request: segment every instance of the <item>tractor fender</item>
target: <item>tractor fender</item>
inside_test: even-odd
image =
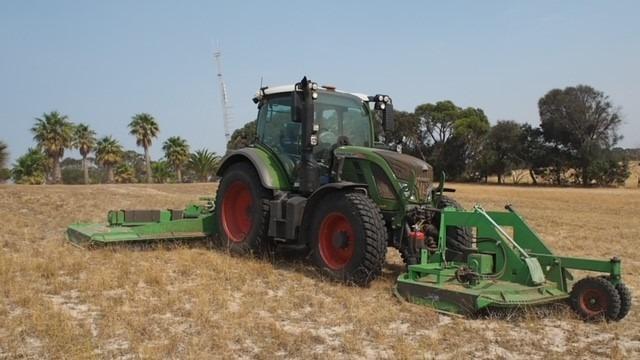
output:
[[[276,158],[262,149],[250,147],[228,151],[221,161],[221,165],[216,173],[217,176],[223,176],[224,172],[232,165],[239,162],[250,162],[257,172],[261,182],[264,187],[271,190],[284,190],[290,187],[287,175]]]
[[[316,206],[326,196],[331,193],[339,191],[355,189],[361,190],[361,191],[366,193],[368,185],[365,183],[343,182],[339,182],[335,183],[329,183],[321,186],[313,192],[307,200],[304,209],[305,209],[302,221],[303,230],[306,234],[306,229],[309,225],[310,214]]]
[[[307,205],[313,204],[314,202],[318,201],[325,196],[330,193],[336,191],[351,189],[360,189],[366,193],[366,188],[369,186],[365,183],[343,182],[339,182],[335,183],[329,183],[319,187],[318,189],[311,194],[307,201]]]

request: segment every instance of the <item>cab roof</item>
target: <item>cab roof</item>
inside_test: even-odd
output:
[[[256,93],[255,98],[259,100],[264,96],[269,95],[281,93],[289,93],[294,91],[294,84],[287,85],[283,85],[271,87],[267,87],[260,90]],[[355,96],[365,102],[370,101],[367,95],[360,93],[352,93],[339,90],[332,87],[326,86],[320,86],[320,90],[339,93],[347,94]]]

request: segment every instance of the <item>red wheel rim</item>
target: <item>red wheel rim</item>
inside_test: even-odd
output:
[[[321,223],[319,234],[319,246],[320,254],[325,264],[330,268],[334,270],[342,269],[350,261],[353,256],[355,248],[355,236],[353,228],[349,220],[343,214],[334,212],[327,215]]]
[[[244,241],[250,230],[252,225],[252,214],[253,200],[250,188],[246,183],[238,180],[232,183],[227,190],[222,201],[221,218],[222,225],[225,232],[229,239],[234,242],[239,242]]]
[[[580,304],[583,310],[591,317],[598,315],[602,313],[606,310],[608,304],[607,297],[606,293],[598,289],[586,289],[580,298]]]

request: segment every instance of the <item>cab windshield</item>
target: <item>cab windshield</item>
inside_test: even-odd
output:
[[[315,102],[315,116],[314,123],[318,125],[318,144],[321,148],[326,146],[330,147],[335,144],[368,147],[372,145],[369,111],[368,105],[358,98],[351,95],[342,94],[320,91]]]

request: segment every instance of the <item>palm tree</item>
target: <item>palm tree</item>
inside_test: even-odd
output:
[[[59,183],[61,179],[60,159],[64,156],[64,150],[70,148],[73,138],[73,125],[68,119],[67,115],[62,115],[56,111],[43,114],[42,118],[36,118],[36,124],[30,129],[34,136],[34,140],[38,143],[38,147],[43,150],[52,163],[54,172],[53,177],[54,183]]]
[[[46,155],[39,149],[29,148],[27,153],[18,158],[11,171],[11,175],[15,183],[20,184],[43,184],[45,181],[48,163]]]
[[[108,179],[108,183],[114,183],[114,176],[113,167],[122,161],[123,153],[123,149],[119,142],[110,136],[107,136],[97,141],[95,150],[97,163],[98,162],[107,169]]]
[[[144,155],[137,152],[133,150],[126,150],[123,155],[122,162],[128,164],[133,170],[134,175],[135,179],[135,182],[144,182],[146,164],[145,163]]]
[[[159,160],[161,161],[154,162],[152,165],[155,182],[160,183],[166,183],[171,177],[170,167],[168,162],[163,160]]]
[[[0,141],[0,169],[1,169],[5,168],[6,164],[7,161],[9,156],[8,149],[7,145],[4,142]]]
[[[116,183],[134,183],[138,181],[135,176],[135,172],[133,168],[130,164],[124,162],[115,167],[114,178]]]
[[[186,140],[178,136],[174,136],[167,139],[163,144],[162,148],[164,152],[168,163],[175,169],[178,183],[182,183],[182,169],[185,164],[189,161],[190,155],[190,149],[188,144]]]
[[[191,154],[190,158],[189,163],[190,168],[194,171],[199,180],[199,181],[206,182],[208,181],[210,176],[214,173],[218,165],[220,157],[215,154],[215,152],[210,152],[205,149],[201,149]]]
[[[149,149],[152,144],[152,140],[157,137],[159,130],[159,126],[151,114],[144,113],[133,115],[132,120],[129,124],[130,134],[136,136],[136,145],[143,147],[145,156],[147,176],[148,183],[152,183],[152,177],[151,162],[149,153]]]
[[[87,158],[88,154],[94,150],[96,143],[96,133],[85,124],[79,124],[75,127],[74,134],[73,142],[72,144],[74,148],[78,149],[82,157],[82,166],[84,174],[84,183],[89,185],[89,173],[88,169]]]

